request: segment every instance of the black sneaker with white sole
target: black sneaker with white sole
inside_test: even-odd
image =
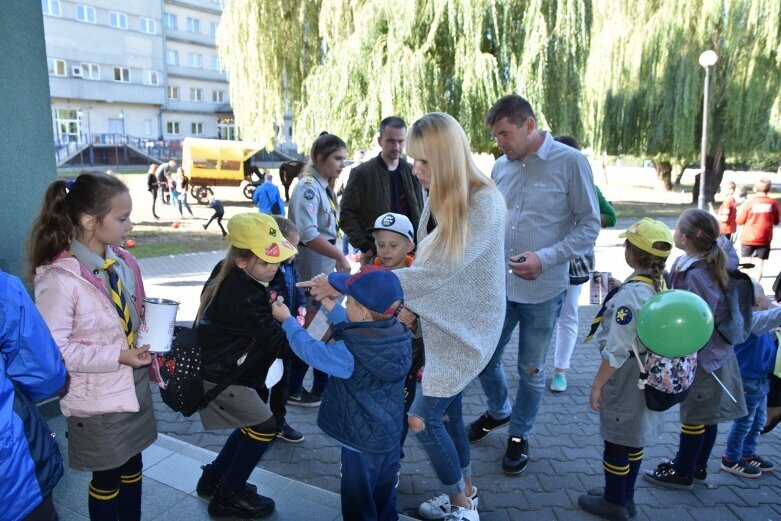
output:
[[[469,441],[474,443],[484,439],[492,430],[509,424],[510,420],[510,416],[502,419],[496,419],[486,412],[480,416],[474,421],[467,426],[468,436]]]
[[[280,429],[277,433],[277,438],[278,438],[290,443],[298,443],[304,441],[304,435],[290,426],[286,422]]]
[[[690,490],[694,480],[692,476],[682,476],[671,462],[667,461],[660,464],[652,471],[646,471],[643,475],[645,480],[653,484],[667,488]]]
[[[297,393],[289,395],[287,402],[288,405],[311,408],[318,407],[321,403],[321,396],[316,394],[311,393],[302,387]]]
[[[735,461],[731,461],[725,457],[722,457],[721,465],[721,469],[725,471],[742,477],[751,478],[757,478],[761,476],[762,472],[756,467],[747,462],[745,459]]]
[[[502,464],[502,469],[505,474],[512,475],[519,474],[524,471],[528,463],[528,440],[515,436],[511,436],[508,441],[506,452]]]

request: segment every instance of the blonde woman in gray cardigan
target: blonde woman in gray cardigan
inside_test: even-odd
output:
[[[408,421],[432,462],[445,494],[420,504],[419,513],[424,519],[479,520],[477,509],[477,489],[472,483],[469,444],[462,414],[462,391],[484,368],[492,356],[499,339],[505,308],[505,270],[504,241],[506,210],[504,201],[491,180],[482,174],[474,163],[468,139],[460,124],[448,114],[432,113],[413,123],[408,138],[408,151],[415,160],[413,171],[429,194],[418,229],[419,246],[416,261],[411,267],[394,271],[401,281],[405,297],[404,306],[416,314],[426,345],[426,367],[422,383],[422,393],[417,395],[410,409]],[[332,290],[327,284],[309,283],[314,296],[328,296]],[[430,232],[429,222],[437,226]]]

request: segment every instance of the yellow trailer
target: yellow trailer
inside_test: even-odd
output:
[[[200,203],[214,193],[210,187],[219,186],[243,186],[243,193],[248,199],[252,198],[255,188],[262,180],[257,169],[250,166],[250,158],[265,147],[259,144],[247,142],[212,139],[205,139],[186,137],[183,142],[183,152],[182,165],[186,174],[190,179],[190,186],[191,195]]]

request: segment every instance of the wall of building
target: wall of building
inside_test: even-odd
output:
[[[46,53],[41,2],[17,2],[13,8],[5,9],[0,17],[0,70],[14,72],[3,76],[3,94],[0,98],[0,135],[0,176],[2,183],[0,194],[0,268],[17,276],[24,275],[24,245],[29,228],[39,209],[43,192],[56,175],[50,111],[50,97],[46,61]]]

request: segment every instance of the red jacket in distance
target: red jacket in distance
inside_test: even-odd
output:
[[[741,235],[741,243],[750,246],[759,246],[768,245],[771,243],[773,232],[773,226],[778,224],[781,220],[781,210],[777,202],[773,199],[764,195],[758,195],[748,201],[741,207],[737,217],[737,224],[744,225]]]
[[[720,231],[721,235],[730,235],[736,232],[737,225],[736,222],[736,213],[737,215],[736,203],[733,197],[729,195],[721,205],[718,211],[717,220],[719,221]]]

